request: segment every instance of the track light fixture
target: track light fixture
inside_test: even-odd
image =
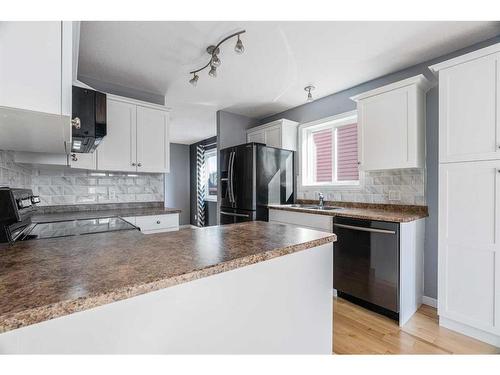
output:
[[[216,66],[212,65],[210,71],[209,70],[209,75],[214,78],[217,76]]]
[[[314,100],[312,95],[311,92],[315,90],[315,86],[311,85],[309,85],[304,88],[304,90],[308,93],[307,96],[307,102],[312,102]]]
[[[189,80],[189,83],[194,86],[196,86],[198,81],[199,76],[195,73],[193,74],[193,78]]]
[[[210,67],[209,74],[210,76],[215,78],[217,75],[217,67],[221,66],[221,61],[218,55],[220,51],[219,47],[226,41],[234,37],[237,37],[237,41],[234,49],[236,53],[241,54],[244,52],[244,47],[242,42],[239,36],[247,31],[243,30],[238,32],[234,33],[223,39],[215,46],[212,45],[206,48],[207,53],[211,55],[209,62],[207,64],[200,68],[190,72],[194,76],[188,81],[194,86],[196,86],[199,77],[197,73],[209,67]]]

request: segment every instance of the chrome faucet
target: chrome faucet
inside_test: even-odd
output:
[[[321,208],[325,207],[324,206],[324,197],[323,193],[319,192],[319,201],[318,206]]]

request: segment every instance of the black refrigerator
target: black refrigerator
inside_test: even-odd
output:
[[[220,185],[221,189],[220,224],[226,224],[257,220],[268,221],[268,204],[288,204],[294,202],[295,192],[294,152],[277,148],[269,147],[259,143],[249,143],[220,150]]]

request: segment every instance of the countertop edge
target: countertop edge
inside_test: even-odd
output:
[[[336,241],[335,233],[328,236],[305,242],[239,258],[196,270],[183,274],[153,281],[143,284],[132,285],[126,287],[75,299],[71,299],[11,314],[0,315],[0,334],[39,323],[108,304],[177,285],[247,266],[312,248]]]
[[[411,222],[428,217],[428,214],[416,213],[396,213],[399,215],[406,215],[407,217],[399,216],[401,217],[390,216],[395,214],[394,212],[382,210],[376,214],[370,213],[363,214],[344,212],[342,211],[351,209],[351,208],[343,208],[343,210],[328,211],[324,211],[298,207],[294,207],[275,205],[269,205],[268,208],[272,209],[295,212],[314,214],[317,215],[346,217],[358,219],[376,220],[393,222],[404,223]],[[363,208],[352,208],[352,209],[359,210],[363,210]]]

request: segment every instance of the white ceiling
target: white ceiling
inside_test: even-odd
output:
[[[316,85],[315,98],[323,97],[378,77],[442,55],[500,34],[500,22],[263,22],[93,22],[82,22],[78,74],[111,84],[165,96],[167,105],[172,108],[171,136],[173,142],[189,144],[216,134],[215,112],[222,109],[252,117],[264,117],[304,103],[306,95],[302,89],[309,83]],[[216,79],[207,76],[208,71],[201,72],[197,88],[187,83],[190,78],[189,71],[208,62],[207,46],[240,29],[248,30],[242,37],[246,52],[241,55],[234,53],[234,40],[229,41],[221,47],[221,65]]]

